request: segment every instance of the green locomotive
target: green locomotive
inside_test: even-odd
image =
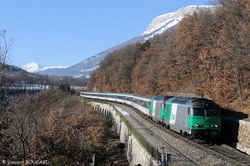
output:
[[[204,137],[208,136],[215,137],[220,137],[221,121],[220,111],[220,107],[212,101],[204,98],[199,98],[177,97],[172,97],[166,100],[165,101],[166,97],[162,96],[157,96],[152,98],[150,102],[149,110],[149,114],[151,118],[173,130],[183,135],[187,136],[191,138],[198,137]]]

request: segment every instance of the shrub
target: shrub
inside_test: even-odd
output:
[[[58,89],[63,91],[64,92],[69,92],[70,90],[70,85],[67,83],[61,83],[59,87],[58,88]]]

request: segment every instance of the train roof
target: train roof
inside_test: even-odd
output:
[[[87,92],[83,91],[79,93],[90,94],[97,94],[110,95],[124,96],[131,96],[134,94],[126,93],[119,93],[105,92]]]
[[[200,98],[184,97],[174,97],[166,101],[166,103],[174,103],[187,105],[195,107],[207,107],[205,106],[214,107],[219,107],[214,101],[204,98]]]
[[[173,97],[174,96],[165,96],[160,95],[156,96],[152,96],[152,100],[161,101],[165,100],[163,101],[165,101]]]
[[[113,93],[107,92],[109,93],[101,93],[99,94],[111,95],[109,96],[113,95],[118,96],[123,96],[135,98],[143,98],[148,99],[149,97],[145,95],[140,95],[129,93]]]
[[[171,104],[172,103],[185,104],[192,102],[191,101],[195,98],[188,97],[174,97],[170,99]]]
[[[150,99],[154,96],[144,95],[143,95],[128,93],[119,93],[105,92],[82,92],[80,93],[86,94],[90,94],[103,95],[107,95],[114,96],[112,95],[119,96],[124,96],[140,99],[147,99],[145,100]]]
[[[149,102],[153,96],[145,95],[141,95],[135,94],[131,97],[133,98],[146,101]]]

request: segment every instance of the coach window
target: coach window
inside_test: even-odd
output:
[[[117,96],[117,99],[123,99],[123,96]]]
[[[125,97],[125,100],[130,101],[131,101],[131,97]]]
[[[146,107],[146,102],[142,101],[141,104],[141,106]]]

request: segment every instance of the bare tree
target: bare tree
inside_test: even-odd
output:
[[[6,69],[8,66],[7,62],[9,54],[10,54],[10,50],[13,42],[13,39],[11,38],[8,40],[7,41],[6,34],[6,30],[1,30],[0,33],[0,90],[3,90],[5,84],[4,81],[4,76]]]

